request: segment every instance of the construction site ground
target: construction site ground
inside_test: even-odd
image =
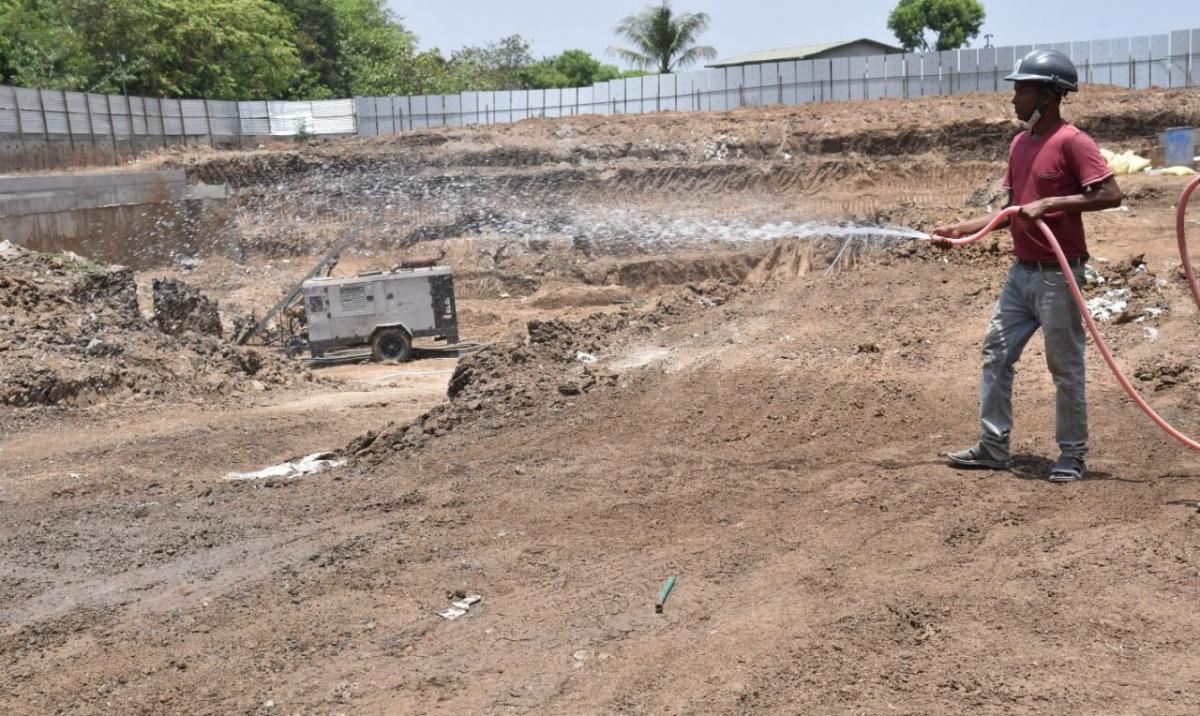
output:
[[[1158,431],[1124,395],[1093,347],[1087,352],[1092,446],[1089,479],[1062,486],[1044,480],[1054,459],[1053,388],[1038,335],[1018,367],[1012,472],[950,469],[941,454],[976,439],[980,341],[1010,260],[1005,234],[947,253],[910,239],[844,241],[837,224],[886,224],[923,230],[998,207],[1006,146],[1018,128],[1005,95],[971,96],[633,117],[580,117],[235,152],[195,149],[144,158],[138,166],[185,166],[191,176],[235,188],[224,235],[204,253],[173,264],[136,267],[138,308],[147,312],[153,279],[178,279],[219,302],[223,320],[261,314],[341,238],[364,223],[363,242],[343,255],[335,276],[432,256],[455,267],[462,337],[490,345],[465,357],[309,368],[263,347],[251,368],[226,338],[168,338],[117,308],[75,328],[70,314],[87,301],[52,302],[45,268],[0,268],[0,296],[37,296],[0,305],[0,326],[31,337],[0,356],[38,399],[0,406],[0,713],[18,714],[404,714],[439,713],[1195,714],[1199,689],[1200,457]],[[1129,304],[1101,327],[1123,367],[1160,413],[1188,434],[1200,434],[1200,313],[1187,291],[1174,238],[1175,205],[1186,178],[1122,176],[1126,209],[1086,216],[1093,266],[1106,284],[1087,287],[1089,299],[1123,287]],[[1085,89],[1065,110],[1106,148],[1151,154],[1166,126],[1200,126],[1200,93]],[[327,450],[349,463],[295,479],[230,480],[225,477]],[[60,360],[56,335],[100,326],[108,337]],[[105,381],[67,385],[91,361],[109,361]],[[438,615],[468,594],[482,599],[454,621]],[[654,603],[667,577],[678,579],[660,615]],[[1200,206],[1187,222],[1200,235]]]

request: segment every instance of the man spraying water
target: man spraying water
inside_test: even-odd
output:
[[[1008,206],[1021,206],[1014,220],[1004,222],[1011,228],[1015,258],[999,297],[984,340],[980,401],[981,435],[971,448],[946,454],[951,466],[1007,470],[1012,464],[1008,443],[1013,425],[1012,390],[1015,365],[1033,334],[1042,327],[1047,361],[1056,389],[1056,437],[1061,453],[1049,475],[1051,481],[1066,482],[1081,479],[1086,473],[1085,456],[1089,448],[1085,383],[1085,334],[1081,317],[1055,255],[1040,234],[1035,223],[1041,218],[1058,238],[1077,282],[1081,284],[1088,256],[1081,214],[1121,205],[1122,193],[1092,137],[1061,119],[1061,101],[1070,92],[1078,90],[1078,72],[1068,57],[1054,50],[1036,50],[1023,57],[1015,72],[1004,79],[1015,83],[1012,102],[1018,118],[1030,126],[1012,141],[1003,185],[1008,191]],[[930,242],[947,249],[951,240],[979,232],[994,218],[994,214],[933,229]]]

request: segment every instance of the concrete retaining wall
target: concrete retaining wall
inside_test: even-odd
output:
[[[184,198],[186,187],[186,173],[182,170],[142,172],[117,172],[0,177],[0,217],[8,218],[17,216],[125,205],[156,203]]]
[[[72,251],[98,261],[123,264],[139,269],[161,265],[184,256],[213,251],[225,236],[228,190],[224,187],[188,186],[184,170],[143,172],[115,172],[8,177],[0,177],[0,238],[37,251]]]

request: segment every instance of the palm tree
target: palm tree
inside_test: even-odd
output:
[[[698,36],[708,28],[709,16],[705,13],[673,13],[669,0],[662,0],[661,5],[648,7],[641,12],[627,17],[620,21],[613,32],[627,40],[632,48],[610,47],[609,53],[636,66],[649,70],[657,68],[663,75],[701,60],[712,59],[718,55],[713,47],[695,45]]]

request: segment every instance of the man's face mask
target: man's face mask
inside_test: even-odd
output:
[[[1048,93],[1044,91],[1039,91],[1037,103],[1027,123],[1030,128],[1034,127],[1043,115],[1045,107],[1049,101]]]
[[[1027,122],[1030,127],[1036,126],[1042,115],[1042,109],[1044,105],[1044,100],[1039,100],[1039,102],[1030,116],[1028,122]]]

